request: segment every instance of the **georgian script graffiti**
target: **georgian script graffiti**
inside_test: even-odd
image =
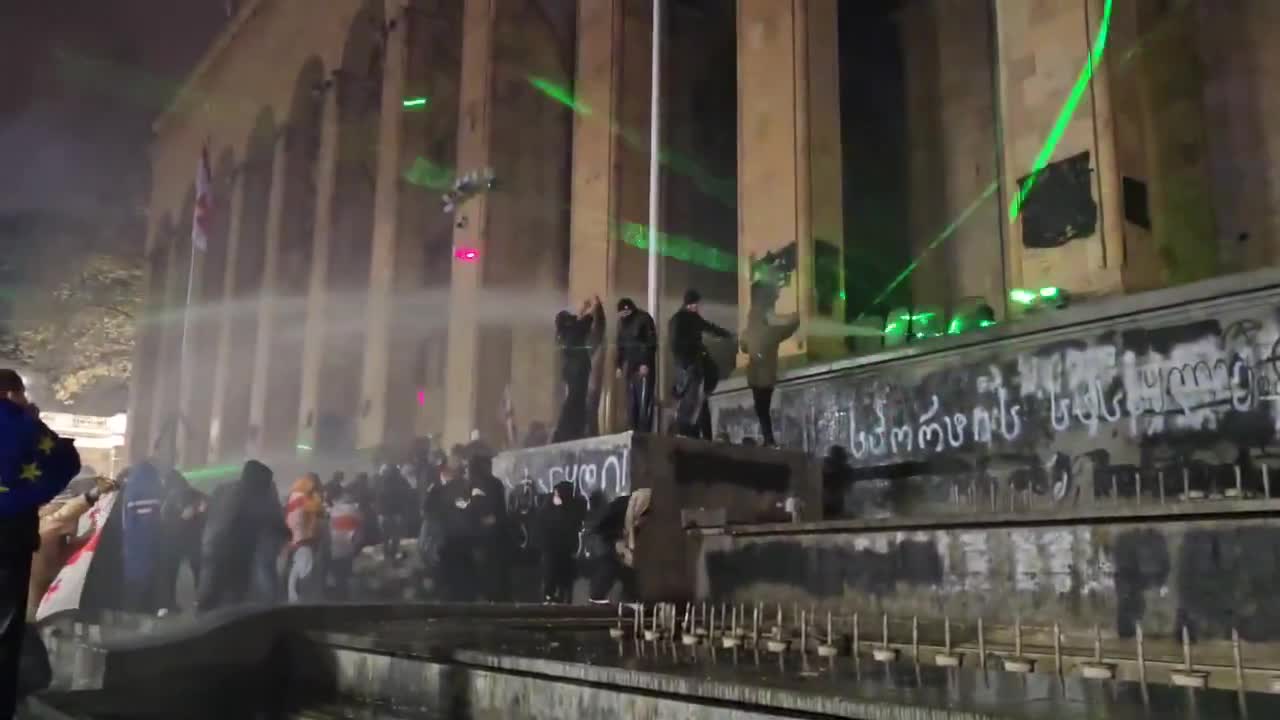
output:
[[[916,451],[927,454],[977,445],[991,445],[998,437],[1010,441],[1017,439],[1022,431],[1024,411],[1022,404],[1011,401],[1005,388],[997,388],[992,403],[959,410],[944,408],[937,393],[929,396],[926,409],[916,417],[906,416],[902,422],[888,422],[886,415],[886,400],[878,399],[874,406],[875,423],[865,429],[858,426],[856,413],[852,414],[849,429],[848,446],[855,459],[882,456],[895,456]]]
[[[584,497],[589,497],[598,492],[603,492],[606,497],[613,498],[630,492],[629,462],[630,448],[624,447],[597,450],[565,451],[554,446],[513,452],[505,472],[498,472],[510,491],[531,485],[539,494],[548,494],[560,481],[573,484],[576,493]]]

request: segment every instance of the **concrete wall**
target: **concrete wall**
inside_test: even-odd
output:
[[[975,499],[971,507],[991,509],[993,492],[1000,508],[1016,504],[1080,507],[1138,493],[1150,500],[1184,495],[1184,484],[1206,495],[1224,495],[1235,489],[1238,466],[1245,491],[1263,492],[1263,470],[1276,444],[1278,386],[1276,348],[1280,346],[1280,319],[1275,291],[1267,289],[1229,300],[1203,301],[1020,336],[881,364],[875,362],[783,385],[775,399],[776,424],[782,443],[818,454],[835,444],[846,447],[858,477],[906,483],[906,503],[896,511],[910,514],[912,493],[950,504],[955,494]],[[758,432],[744,392],[735,391],[716,398],[717,427],[735,437]]]
[[[801,603],[844,613],[857,611],[875,619],[882,611],[899,618],[915,615],[934,622],[945,615],[971,626],[979,617],[994,625],[1011,626],[1016,619],[1043,627],[1059,621],[1066,630],[1087,630],[1097,623],[1108,636],[1132,637],[1138,622],[1150,637],[1173,637],[1185,623],[1197,639],[1225,639],[1235,627],[1247,641],[1280,641],[1280,613],[1272,599],[1280,589],[1280,524],[1273,513],[1264,518],[1205,520],[1169,518],[1132,518],[1112,524],[1068,522],[1023,527],[990,526],[794,532],[754,535],[702,537],[698,581],[699,597],[720,601]]]
[[[727,523],[746,523],[786,520],[785,504],[788,497],[800,498],[802,519],[817,519],[820,505],[818,467],[815,461],[804,453],[722,445],[656,435],[624,434],[503,453],[495,458],[494,473],[504,480],[511,492],[523,492],[527,481],[539,493],[547,493],[557,481],[573,482],[579,494],[589,498],[600,490],[607,499],[642,487],[653,490],[653,508],[639,541],[636,560],[641,594],[647,599],[684,599],[693,595],[693,546],[686,543],[682,515],[685,511],[706,509],[723,512]]]

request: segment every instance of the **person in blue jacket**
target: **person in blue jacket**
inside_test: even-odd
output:
[[[167,594],[161,586],[163,579],[158,562],[163,549],[161,536],[164,489],[159,471],[152,463],[144,461],[134,466],[129,473],[129,480],[123,488],[122,530],[123,566],[126,609],[133,612],[152,614],[159,610]]]
[[[58,495],[80,471],[80,459],[71,440],[58,437],[39,418],[39,410],[27,400],[24,381],[16,371],[0,368],[0,720],[13,718],[18,698],[19,667],[26,628],[27,593],[33,552],[38,548],[38,508]]]

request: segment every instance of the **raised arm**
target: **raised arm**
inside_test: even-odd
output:
[[[734,334],[716,324],[709,321],[699,315],[698,318],[701,323],[701,332],[713,335],[722,338],[730,338]]]

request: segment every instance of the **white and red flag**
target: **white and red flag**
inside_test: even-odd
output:
[[[196,176],[196,188],[192,232],[192,242],[195,249],[204,252],[207,248],[209,233],[209,225],[213,209],[213,201],[211,171],[208,156],[208,150],[207,146],[202,149]]]

